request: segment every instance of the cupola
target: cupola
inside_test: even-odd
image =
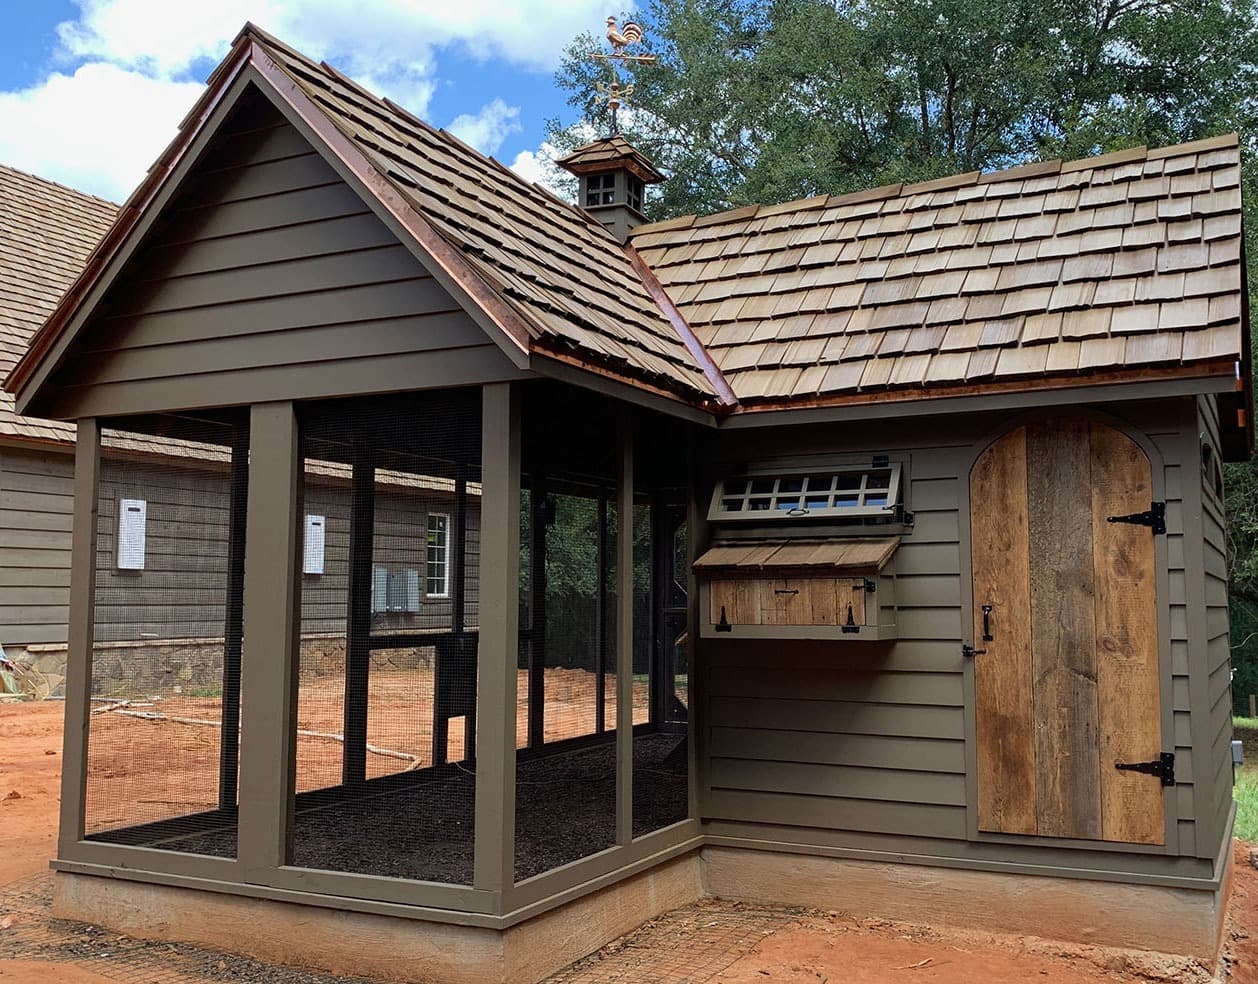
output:
[[[625,241],[634,227],[647,221],[643,211],[645,186],[666,180],[651,161],[639,152],[622,136],[616,135],[583,145],[555,162],[579,179],[578,204],[592,214],[620,241]]]

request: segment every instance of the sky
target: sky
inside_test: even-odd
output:
[[[599,0],[4,0],[5,26],[0,35],[0,162],[118,202],[125,200],[167,143],[243,24],[250,20],[313,58],[326,60],[376,93],[390,97],[430,123],[449,130],[534,181],[544,176],[537,159],[547,117],[573,115],[552,79],[563,46],[578,33],[601,29],[609,10]]]

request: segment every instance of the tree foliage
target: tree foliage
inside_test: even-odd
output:
[[[1257,0],[650,0],[635,14],[659,63],[635,71],[631,112],[622,114],[625,135],[671,177],[648,201],[652,219],[848,191],[1057,157],[1071,159],[1139,145],[1161,146],[1239,130],[1248,160],[1244,178],[1247,257],[1258,258],[1258,164],[1258,47]],[[1258,461],[1227,469],[1234,654],[1240,693],[1258,692]],[[549,122],[548,139],[561,153],[607,128],[595,83],[606,80],[607,67],[588,58],[600,41],[587,33],[570,43],[556,77],[578,115],[576,120]]]

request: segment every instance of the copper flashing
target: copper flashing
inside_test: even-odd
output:
[[[451,283],[487,315],[523,358],[512,360],[521,365],[526,361],[533,335],[515,310],[471,269],[464,257],[431,226],[357,147],[266,53],[256,42],[250,42],[250,62],[300,118],[323,142],[328,149],[367,189],[433,260]]]
[[[654,274],[631,245],[625,245],[624,250],[637,274],[690,353],[700,365],[704,375],[717,393],[718,401],[722,408],[731,409],[737,405],[738,400],[724,376],[702,344],[695,335]]]

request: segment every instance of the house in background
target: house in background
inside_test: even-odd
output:
[[[0,395],[0,643],[9,659],[39,671],[44,688],[59,693],[64,672],[73,504],[73,426],[18,414],[9,393]],[[23,355],[31,338],[79,274],[87,258],[115,219],[117,205],[8,167],[0,166],[0,366],[8,372]]]
[[[204,556],[203,545],[226,535],[226,511],[211,507],[230,498],[229,457],[208,444],[113,434],[106,436],[103,481],[111,493],[102,501],[99,583],[111,600],[98,611],[97,641],[102,645],[95,692],[101,696],[122,691],[153,695],[179,688],[211,690],[222,687],[224,595],[217,598],[206,582],[224,571],[221,564]],[[0,645],[30,693],[62,695],[65,672],[73,501],[74,427],[17,413],[11,395],[0,392]],[[26,351],[30,339],[77,277],[115,218],[117,205],[9,167],[0,166],[0,370],[9,371]],[[424,529],[423,543],[394,543],[376,556],[371,618],[396,629],[436,625],[449,617],[453,582],[465,566],[454,558],[450,537],[460,500],[454,481],[419,484],[381,470],[382,521],[399,523],[404,514]],[[310,543],[304,563],[308,614],[303,628],[308,672],[319,673],[344,661],[345,612],[320,610],[321,596],[336,593],[347,578],[349,471],[334,465],[315,466],[305,522]],[[473,537],[467,548],[474,554],[480,490],[474,485],[463,489]]]
[[[57,912],[147,936],[190,939],[344,973],[466,981],[535,981],[646,919],[707,893],[1215,957],[1223,927],[1233,818],[1226,574],[1220,462],[1253,452],[1253,405],[1236,136],[645,224],[635,199],[646,165],[614,141],[573,156],[587,210],[575,208],[249,25],[108,237],[5,382],[24,411],[78,422],[66,738],[56,890]],[[102,578],[113,528],[105,437],[207,446],[233,480],[207,501],[223,518],[198,586],[226,599],[212,629],[225,648],[222,693],[166,695],[160,710],[92,706],[116,586]],[[398,541],[423,542],[430,529],[415,516],[382,527],[378,478],[387,471],[405,486],[480,489],[474,621],[470,580],[454,578],[450,616],[431,635],[373,620],[377,558]],[[318,603],[306,589],[310,509],[325,470],[349,476],[347,578]],[[346,655],[338,673],[313,680],[300,672],[310,612],[345,614]],[[591,647],[595,727],[572,730],[574,688],[554,654],[576,637]],[[433,744],[431,759],[381,767],[381,736]],[[432,667],[380,668],[422,643],[435,647]],[[470,509],[457,508],[450,543],[471,542]],[[343,720],[330,767],[320,732]],[[173,604],[153,610],[161,626],[179,619]]]

